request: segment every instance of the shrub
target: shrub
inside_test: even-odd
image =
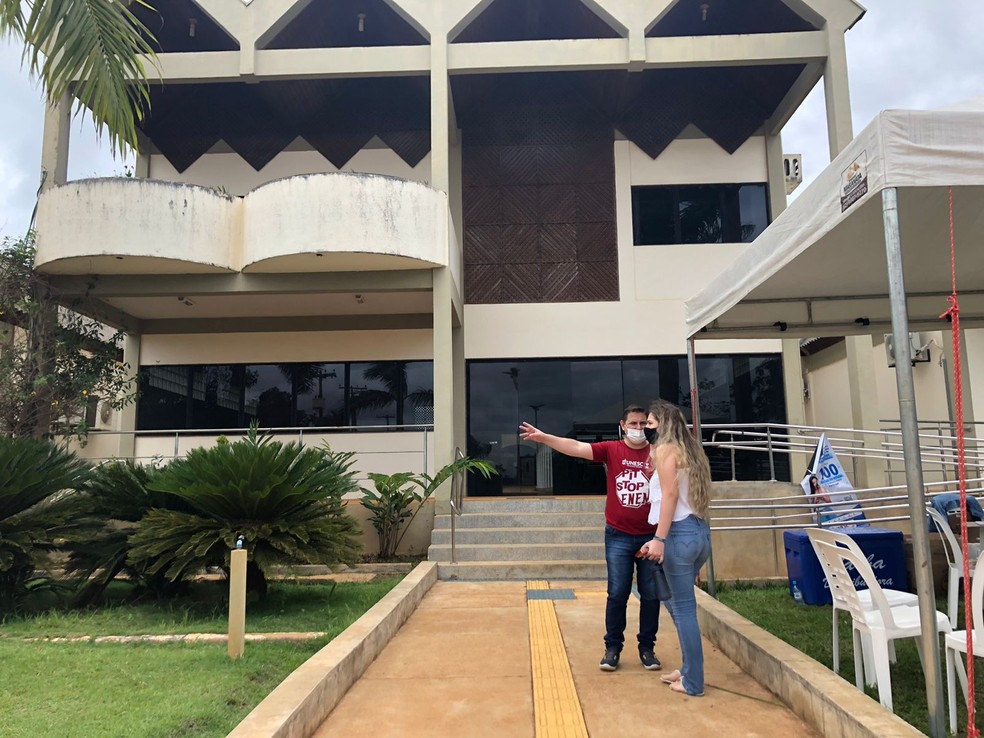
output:
[[[179,498],[190,510],[153,508],[140,522],[130,540],[129,563],[153,573],[161,572],[172,583],[210,566],[228,567],[229,553],[241,534],[249,552],[248,589],[264,594],[271,567],[282,564],[329,564],[353,562],[358,554],[356,522],[345,513],[342,495],[358,490],[351,467],[353,454],[273,441],[270,436],[260,436],[253,426],[244,440],[191,451],[186,458],[174,461],[147,485],[148,489]]]
[[[158,595],[166,594],[173,588],[161,573],[151,574],[145,565],[128,564],[129,538],[137,529],[140,521],[152,509],[169,509],[191,512],[190,506],[178,497],[150,490],[148,485],[162,473],[154,466],[141,466],[128,462],[111,462],[97,467],[81,493],[74,496],[69,513],[69,520],[64,547],[68,554],[65,571],[84,580],[76,594],[74,605],[89,605],[99,599],[111,581],[122,573],[141,587]]]
[[[373,473],[367,474],[375,486],[374,490],[363,487],[362,505],[369,511],[370,521],[377,534],[379,542],[379,557],[384,560],[393,558],[413,519],[422,507],[425,500],[455,473],[471,471],[477,472],[487,478],[498,472],[488,461],[463,457],[445,466],[433,476],[404,472],[388,475]]]
[[[29,594],[48,584],[49,580],[38,572],[55,546],[57,536],[64,527],[68,493],[81,487],[87,480],[89,466],[70,452],[46,441],[30,438],[0,437],[0,610],[17,610]]]

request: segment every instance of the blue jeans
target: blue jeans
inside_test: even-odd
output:
[[[631,594],[633,574],[635,569],[640,599],[640,630],[637,637],[640,651],[654,649],[660,611],[660,603],[656,596],[653,578],[649,569],[651,562],[644,558],[637,558],[636,554],[643,544],[651,540],[650,534],[636,535],[625,533],[605,525],[605,549],[608,579],[607,594],[605,647],[619,652],[623,649],[627,603]]]
[[[710,553],[710,534],[707,522],[693,515],[673,523],[665,545],[663,566],[673,598],[666,603],[677,630],[683,661],[681,668],[683,686],[688,694],[697,695],[704,693],[704,671],[702,642],[696,614],[695,579]]]

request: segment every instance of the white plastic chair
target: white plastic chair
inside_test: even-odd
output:
[[[966,654],[967,649],[966,638],[966,630],[959,630],[946,635],[944,640],[949,708],[949,721],[950,733],[955,733],[957,729],[956,704],[956,691],[954,681],[954,672],[959,676],[965,698],[967,693],[967,678],[962,659],[957,657],[957,653]],[[971,602],[973,629],[973,646],[974,656],[984,657],[984,555],[980,555],[977,560],[972,576],[972,598]]]
[[[899,638],[922,638],[919,608],[904,606],[890,607],[884,593],[866,559],[843,547],[817,540],[815,546],[820,555],[826,557],[829,569],[829,584],[832,597],[852,614],[856,686],[863,690],[862,634],[867,634],[871,641],[872,660],[881,704],[890,710],[893,708],[889,654],[889,643]],[[863,578],[868,587],[874,608],[866,610],[855,587],[849,564],[855,573]],[[952,631],[946,614],[937,612],[937,632],[948,633]]]
[[[963,555],[960,542],[950,527],[948,520],[936,509],[929,507],[927,511],[931,520],[941,536],[949,570],[947,596],[948,594],[948,612],[952,628],[957,626],[958,606],[960,583],[963,577]],[[980,552],[980,544],[970,544],[968,548],[970,552],[970,560],[975,561]]]
[[[858,545],[849,535],[821,528],[807,529],[807,534],[816,553],[828,582],[830,578],[826,560],[817,549],[816,542],[821,541],[834,545],[841,545],[865,560],[867,559]],[[839,630],[838,611],[846,609],[834,598],[832,613],[832,641],[833,670],[836,674],[840,669],[839,651]],[[894,589],[883,589],[889,607],[904,606],[918,606],[918,598],[916,594]],[[866,670],[866,682],[870,684],[874,682],[874,671],[868,667],[871,662],[870,643],[866,636],[863,641]],[[866,590],[862,590],[857,593],[862,606],[869,611],[875,608],[870,592]],[[891,646],[890,660],[895,661],[894,646]]]

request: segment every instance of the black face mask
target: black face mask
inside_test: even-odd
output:
[[[655,443],[658,438],[658,429],[647,427],[643,429],[645,434],[646,441],[650,444]]]

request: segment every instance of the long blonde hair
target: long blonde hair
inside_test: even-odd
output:
[[[699,440],[694,437],[687,425],[686,419],[680,408],[670,402],[659,399],[651,404],[649,411],[658,421],[658,439],[652,449],[652,456],[654,462],[656,449],[661,446],[671,446],[676,453],[678,474],[680,469],[687,469],[689,476],[689,503],[696,516],[707,519],[711,488],[711,477],[709,461]]]

